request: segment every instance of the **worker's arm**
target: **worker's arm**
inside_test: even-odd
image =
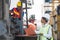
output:
[[[35,30],[36,35],[37,34],[40,34],[40,30]]]
[[[38,35],[43,35],[43,33],[40,33],[40,31],[35,30],[35,33]]]
[[[52,27],[50,27],[47,34],[44,34],[42,35],[49,39],[52,37]]]
[[[10,15],[13,16],[13,11],[14,7],[13,9],[9,11]]]

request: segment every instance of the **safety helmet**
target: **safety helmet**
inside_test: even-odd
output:
[[[17,6],[21,6],[21,2],[20,0],[17,4]]]
[[[49,14],[45,14],[42,16],[48,20],[50,20],[50,15]]]
[[[34,21],[35,21],[35,19],[29,18],[29,22]]]

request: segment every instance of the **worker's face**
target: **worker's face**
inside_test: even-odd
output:
[[[21,10],[21,6],[17,6],[18,9]]]
[[[42,23],[43,23],[44,25],[45,21],[42,17],[41,22]]]
[[[34,21],[31,21],[31,23],[34,23]]]

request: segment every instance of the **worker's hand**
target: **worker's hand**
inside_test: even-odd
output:
[[[13,13],[10,14],[13,15]]]

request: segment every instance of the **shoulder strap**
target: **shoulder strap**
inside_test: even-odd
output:
[[[47,33],[48,35],[49,29],[50,27],[48,27]],[[51,25],[47,25],[49,26]]]
[[[20,15],[19,12],[18,13],[16,8],[13,9],[13,10],[16,15]]]
[[[17,11],[16,7],[15,9],[14,7],[13,11]]]
[[[51,39],[46,38],[49,40],[53,40],[53,37],[49,38]],[[47,33],[48,33],[50,27],[49,26]],[[53,34],[52,33],[52,35],[53,35]]]

